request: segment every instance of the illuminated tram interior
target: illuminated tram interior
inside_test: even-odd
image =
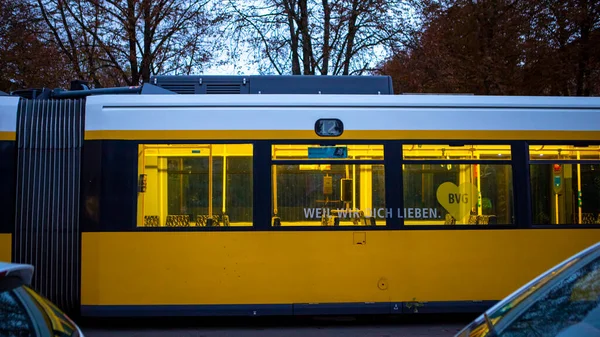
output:
[[[384,148],[382,144],[320,146],[316,144],[274,144],[272,148],[271,170],[272,176],[271,202],[273,219],[271,226],[384,226],[391,212],[401,213],[405,225],[514,225],[513,189],[510,145],[403,144],[403,210],[385,210],[385,189],[398,187],[385,185]],[[251,227],[253,212],[253,188],[261,188],[252,186],[253,144],[147,144],[139,146],[139,161],[138,226],[152,227],[223,226]],[[599,145],[580,147],[569,145],[530,145],[529,152],[534,224],[600,224],[600,165],[584,163],[591,160],[600,160]]]
[[[598,145],[579,147],[574,146],[540,145],[531,145],[530,150],[530,164],[531,186],[533,201],[532,209],[533,213],[533,224],[600,224],[600,165],[586,162],[600,160],[600,149]]]
[[[195,144],[193,145],[140,145],[139,159],[140,173],[140,190],[138,202],[138,224],[148,227],[227,226],[252,226],[252,187],[252,144]]]

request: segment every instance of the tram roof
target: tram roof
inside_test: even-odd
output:
[[[149,83],[138,86],[90,89],[84,81],[72,81],[70,90],[54,89],[32,89],[15,91],[10,95],[31,99],[66,99],[87,98],[91,101],[107,105],[120,104],[130,104],[138,106],[188,106],[193,105],[204,106],[208,105],[225,106],[293,106],[297,107],[310,106],[335,107],[385,107],[400,108],[404,107],[435,108],[530,108],[545,109],[600,109],[600,97],[507,96],[483,96],[468,94],[417,94],[405,93],[394,95],[391,76],[325,76],[305,75],[301,76],[281,75],[212,75],[166,76],[151,76]]]
[[[497,109],[501,108],[528,109],[547,109],[551,110],[562,109],[598,109],[600,114],[600,97],[579,97],[533,96],[486,96],[441,94],[429,95],[410,94],[396,95],[337,95],[291,94],[239,95],[105,95],[88,97],[88,102],[107,106],[122,105],[145,107],[158,106],[164,107],[211,106],[244,107],[242,106],[262,107],[348,107],[367,108],[371,107],[386,108],[464,108]]]

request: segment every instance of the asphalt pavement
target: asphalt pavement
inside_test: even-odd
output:
[[[85,337],[160,337],[269,337],[282,336],[298,337],[302,336],[327,337],[396,337],[423,336],[452,337],[474,317],[468,316],[449,317],[445,316],[411,316],[398,318],[341,317],[297,318],[272,318],[260,320],[253,319],[225,318],[180,319],[110,320],[96,320],[80,323]]]

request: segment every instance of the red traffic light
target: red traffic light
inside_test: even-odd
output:
[[[561,168],[561,165],[559,164],[554,164],[554,166],[553,167],[555,172],[560,172]]]

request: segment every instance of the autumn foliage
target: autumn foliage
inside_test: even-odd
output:
[[[26,0],[0,0],[0,90],[8,92],[14,90],[26,88],[51,87],[65,86],[73,75],[63,55],[51,39],[45,39],[43,32],[44,26],[35,13],[35,6]]]
[[[392,75],[396,93],[465,93],[487,95],[570,95],[587,96],[600,94],[600,0],[208,0],[0,0],[0,90],[7,91],[26,88],[67,87],[70,80],[81,79],[96,87],[134,85],[148,81],[153,74],[185,75],[202,73],[213,66],[231,66],[236,69],[245,64],[265,74],[324,75],[360,75],[379,74]]]
[[[420,13],[424,23],[422,29],[416,32],[405,48],[399,51],[381,67],[380,73],[392,75],[396,92],[412,93],[466,93],[488,95],[599,95],[600,88],[600,1],[582,1],[503,0],[479,1],[459,0],[444,4],[437,2],[422,3]]]

